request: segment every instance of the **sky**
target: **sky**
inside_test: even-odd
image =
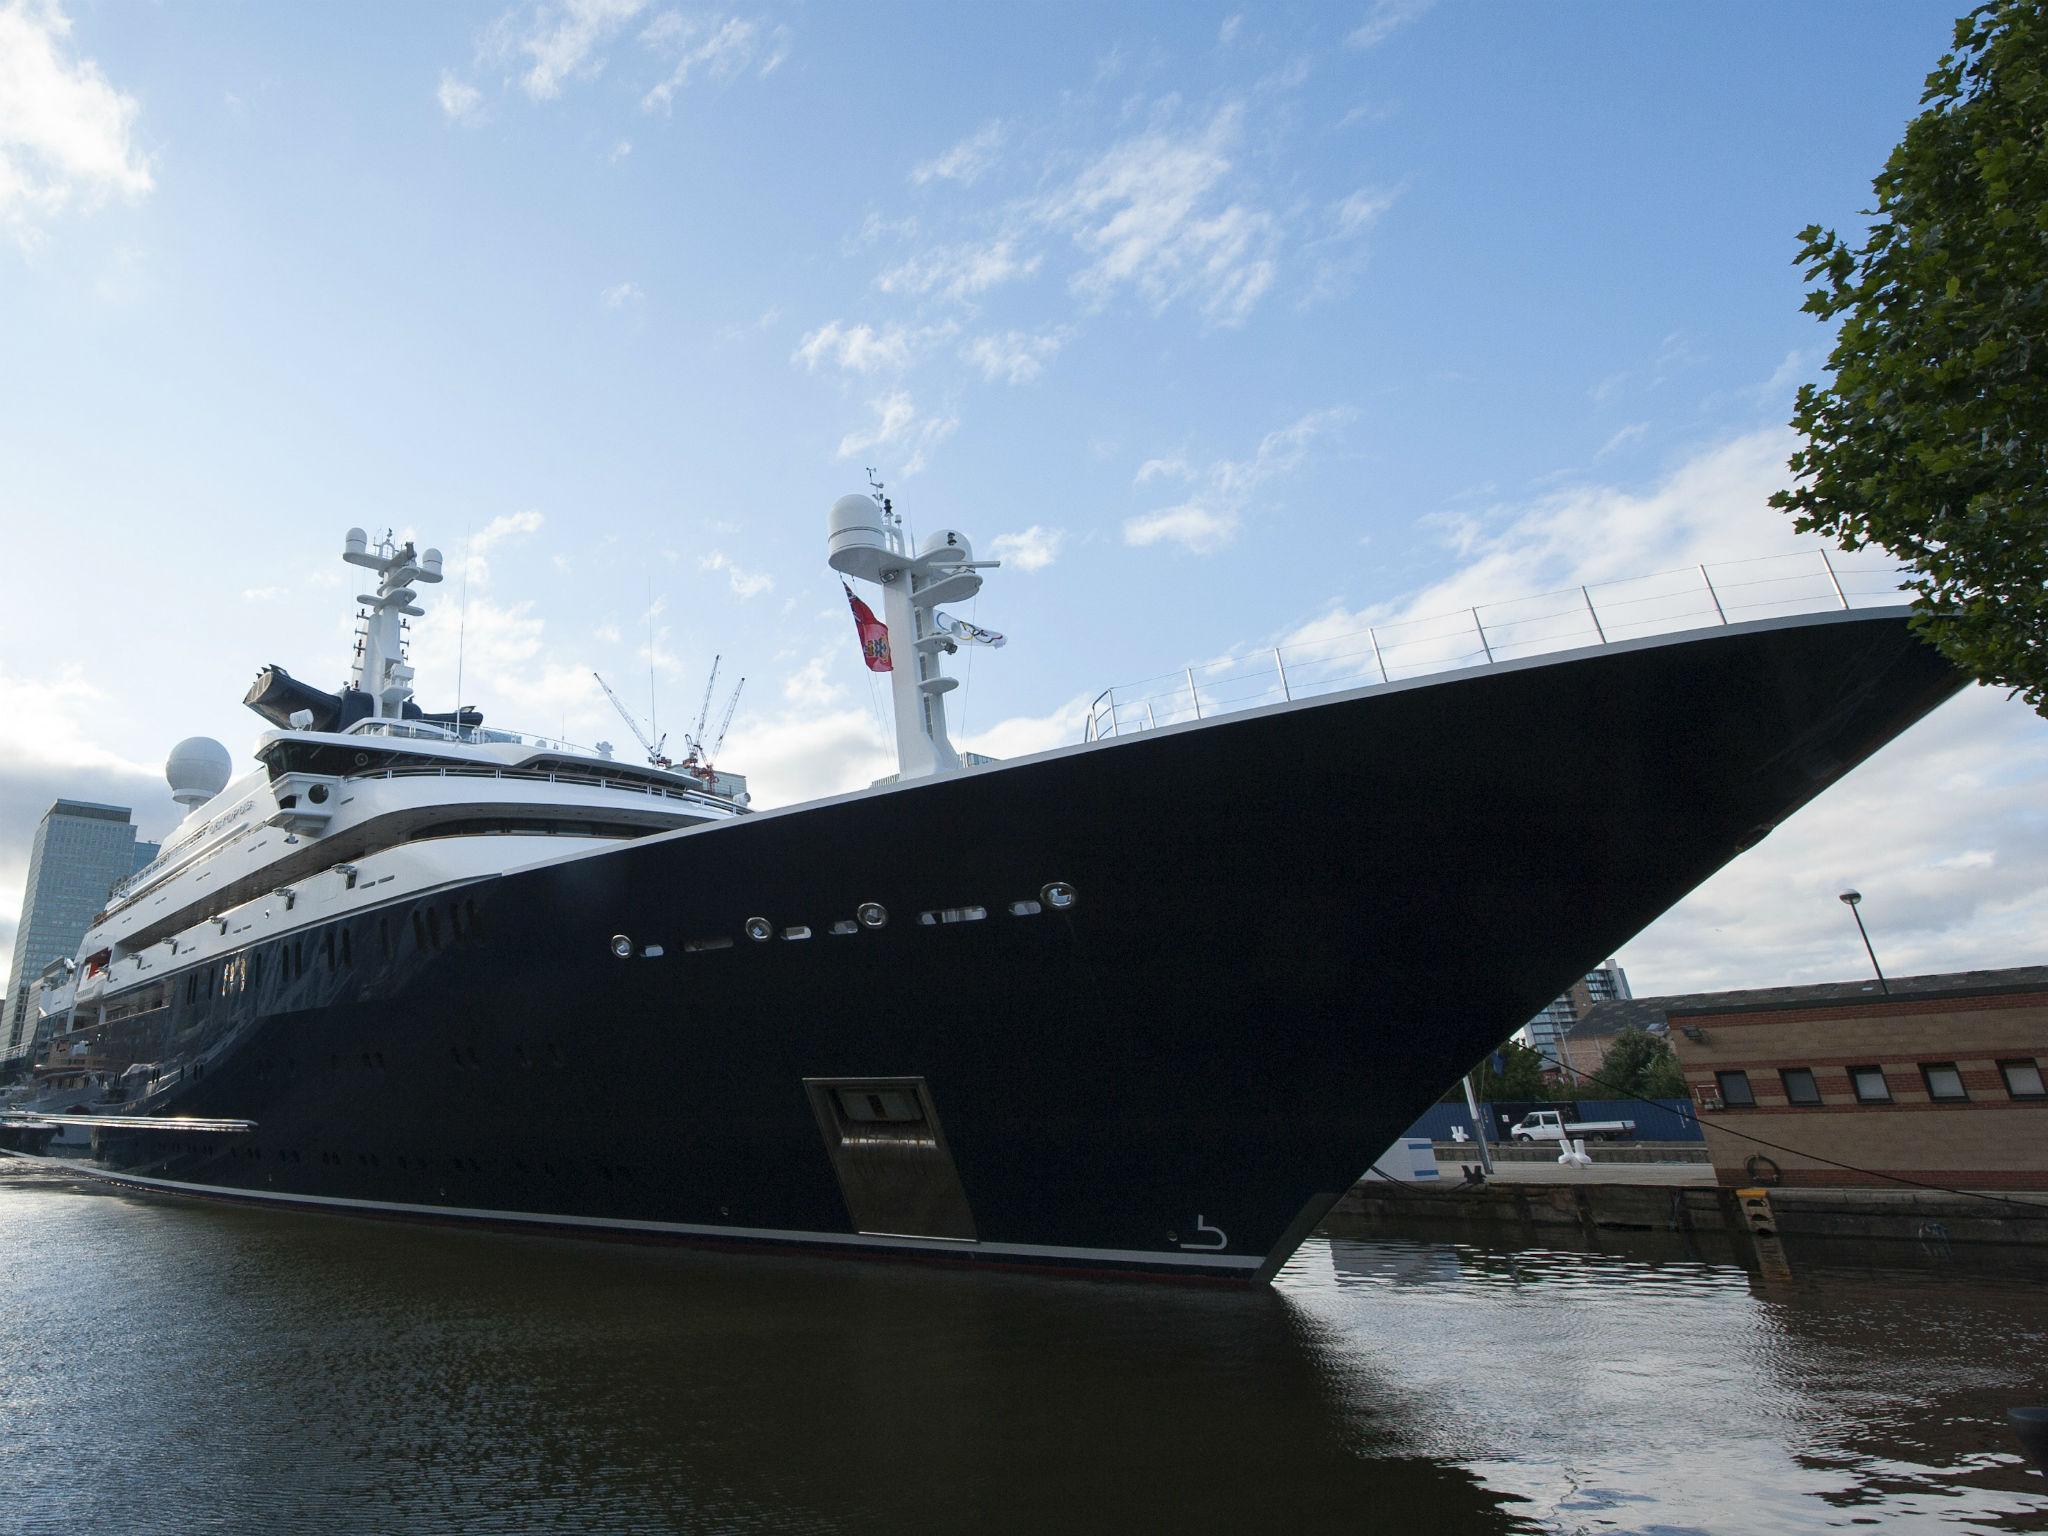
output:
[[[496,724],[627,742],[592,673],[673,734],[693,723],[714,654],[724,657],[715,711],[746,677],[720,766],[745,773],[764,806],[857,787],[894,768],[885,709],[824,556],[824,513],[874,468],[915,530],[954,526],[1003,563],[965,616],[1008,635],[951,697],[955,741],[1003,757],[1074,741],[1102,688],[1209,658],[1591,581],[1818,548],[1765,503],[1785,481],[1793,391],[1821,375],[1830,337],[1802,308],[1797,231],[1812,222],[1851,230],[1952,28],[1947,4],[1750,6],[1324,0],[1320,3],[682,6],[659,0],[329,7],[0,1],[0,519],[10,569],[0,623],[0,954],[9,948],[35,824],[57,794],[130,804],[150,837],[175,823],[160,764],[180,738],[215,736],[242,761],[262,724],[238,702],[264,663],[330,688],[346,676],[356,581],[338,557],[347,528],[392,529],[448,555],[413,648],[425,708],[474,703]],[[1885,968],[1895,974],[2041,962],[2048,929],[2048,721],[1981,687],[1941,709],[1620,950],[1638,994],[1848,978],[1869,964],[1836,891],[1854,883]]]

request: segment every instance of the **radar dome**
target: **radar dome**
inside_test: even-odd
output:
[[[200,805],[220,792],[228,782],[233,767],[229,751],[222,744],[210,738],[194,737],[180,742],[171,752],[166,764],[165,775],[177,803],[188,808]]]

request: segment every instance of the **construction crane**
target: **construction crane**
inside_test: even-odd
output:
[[[703,755],[707,772],[711,766],[711,760],[722,746],[734,714],[740,694],[746,680],[743,676],[731,695],[722,717],[717,735]]]
[[[665,734],[655,741],[650,741],[648,736],[618,696],[598,673],[592,675],[645,751],[650,765],[662,769],[669,769],[673,761],[662,753],[667,738]]]
[[[700,711],[696,734],[687,738],[689,745],[688,753],[679,770],[694,774],[709,788],[716,782],[713,761],[725,738],[746,680],[743,675],[727,702],[715,737],[705,744],[702,739],[704,723],[708,717],[711,686],[707,684],[704,709]],[[714,659],[713,675],[715,679],[718,662]]]
[[[715,655],[694,728],[684,736],[687,749],[686,762],[697,762],[707,755],[702,750],[703,736],[722,655]]]

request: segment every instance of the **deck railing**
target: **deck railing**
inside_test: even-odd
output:
[[[1084,726],[1085,741],[1281,702],[1534,655],[1773,617],[1902,601],[1908,570],[1888,561],[1847,557],[1818,551],[1678,569],[1477,606],[1434,617],[1406,620],[1247,651],[1105,689],[1091,704]]]

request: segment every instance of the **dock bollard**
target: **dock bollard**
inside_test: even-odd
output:
[[[2010,1408],[2007,1413],[2016,1438],[2043,1475],[2048,1475],[2048,1407]]]

